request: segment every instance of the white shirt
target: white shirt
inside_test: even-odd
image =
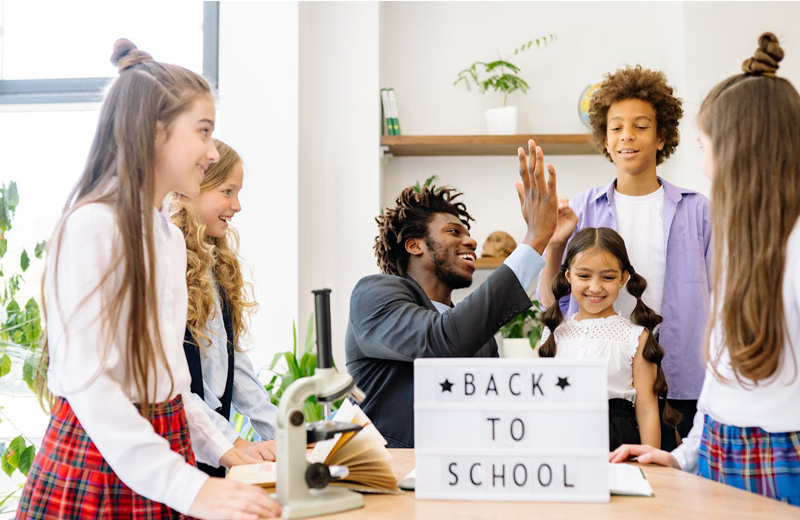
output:
[[[60,247],[56,285],[54,256],[48,261],[46,278],[47,330],[50,353],[48,388],[54,395],[66,398],[77,418],[104,458],[119,478],[135,492],[186,514],[208,476],[186,462],[181,455],[171,450],[167,440],[155,433],[150,422],[140,415],[133,403],[141,401],[134,385],[124,386],[125,362],[125,319],[109,327],[100,319],[101,313],[120,286],[122,275],[120,234],[113,207],[103,204],[89,204],[76,210],[68,217],[60,230]],[[190,374],[182,347],[187,313],[186,262],[185,244],[182,233],[153,209],[157,300],[151,304],[156,305],[165,357],[173,376],[173,388],[170,389],[167,367],[160,360],[156,361],[154,402],[165,402],[182,395],[194,452],[202,462],[217,465],[222,454],[233,447],[193,402],[190,391]],[[99,290],[94,290],[112,264],[115,269]],[[122,307],[121,317],[127,316],[129,304]],[[57,236],[51,243],[53,253],[58,243]]]
[[[557,327],[554,334],[557,347],[556,357],[571,359],[603,359],[607,361],[608,388],[608,399],[616,398],[625,399],[635,404],[636,391],[633,386],[633,370],[632,363],[639,346],[639,339],[645,328],[634,324],[627,318],[617,315],[604,318],[584,319],[579,321],[572,317]],[[550,337],[550,329],[545,326],[541,340],[542,344]]]
[[[215,303],[215,309],[207,324],[207,334],[210,340],[200,350],[201,365],[203,376],[204,401],[196,393],[191,396],[229,441],[234,442],[239,436],[228,420],[214,410],[222,406],[220,399],[224,393],[228,370],[227,335],[222,314],[222,304],[216,283],[213,287]],[[275,427],[278,408],[271,404],[268,393],[257,377],[249,358],[245,352],[235,350],[232,401],[233,408],[242,415],[249,418],[253,428],[262,440],[271,440],[275,438]]]
[[[647,287],[642,298],[645,304],[659,315],[661,311],[666,264],[666,256],[663,219],[664,199],[664,189],[661,185],[655,192],[642,196],[628,196],[615,191],[614,198],[617,216],[617,230],[624,240],[630,261],[635,271],[646,279]],[[636,303],[635,299],[624,287],[614,305],[615,310],[622,316],[630,317]]]
[[[786,325],[786,339],[783,349],[783,355],[777,371],[773,376],[756,384],[749,380],[744,380],[745,386],[737,382],[730,365],[730,358],[721,339],[719,324],[712,331],[710,339],[712,361],[720,348],[724,350],[717,369],[728,381],[719,380],[711,369],[707,368],[703,387],[698,402],[698,412],[692,429],[684,443],[672,452],[684,470],[693,472],[697,470],[699,446],[703,428],[703,417],[706,413],[717,422],[738,427],[757,427],[770,432],[800,432],[800,346],[800,219],[788,238],[782,288],[783,307]]]

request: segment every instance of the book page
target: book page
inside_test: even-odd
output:
[[[609,487],[611,495],[638,496],[645,496],[650,497],[654,496],[652,488],[639,467],[622,463],[615,464],[609,463]]]
[[[264,487],[274,487],[276,482],[276,462],[263,462],[263,463],[239,465],[231,467],[227,474],[226,478],[243,483],[256,485]]]

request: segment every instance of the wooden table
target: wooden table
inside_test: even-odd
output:
[[[655,497],[632,497],[612,496],[608,504],[522,502],[444,501],[416,500],[414,492],[406,492],[402,495],[365,495],[365,508],[322,517],[331,520],[393,519],[402,520],[496,519],[500,520],[555,519],[559,520],[576,519],[652,520],[662,518],[682,520],[693,519],[760,519],[767,520],[800,518],[800,508],[788,505],[674,469],[647,465],[642,468],[654,491]],[[390,450],[394,456],[393,465],[399,480],[414,467],[414,450]]]

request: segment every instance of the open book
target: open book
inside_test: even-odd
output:
[[[336,434],[332,439],[317,442],[313,450],[307,457],[309,463],[320,462],[330,466],[346,466],[349,474],[338,481],[334,481],[329,485],[349,488],[361,492],[384,493],[400,493],[395,476],[390,463],[391,455],[385,447],[386,441],[359,407],[346,399],[332,419],[337,422],[355,423],[363,427],[360,431]],[[227,478],[247,483],[270,487],[275,485],[276,471],[274,462],[234,466],[228,473]]]
[[[653,490],[639,467],[627,464],[619,463],[620,464],[609,463],[609,488],[612,495],[653,497]]]

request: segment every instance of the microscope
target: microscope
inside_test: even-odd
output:
[[[336,372],[332,362],[330,312],[330,289],[314,290],[315,302],[317,348],[317,367],[314,375],[296,380],[284,392],[279,405],[277,420],[276,462],[277,466],[276,499],[283,507],[283,518],[302,518],[333,513],[363,507],[364,501],[361,494],[342,488],[325,488],[331,479],[330,469],[323,463],[308,464],[306,457],[307,443],[331,438],[337,433],[361,429],[358,425],[328,421],[307,424],[303,413],[305,400],[311,396],[316,396],[318,401],[331,403],[349,394],[358,402],[363,400],[365,394],[355,385],[351,375]]]

